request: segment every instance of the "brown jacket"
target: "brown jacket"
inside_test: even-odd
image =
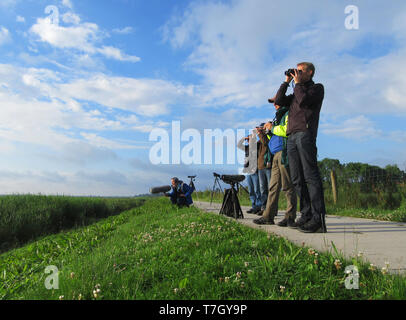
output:
[[[266,134],[265,134],[260,131],[258,134],[260,141],[259,140],[258,155],[258,169],[261,170],[266,168],[266,166],[264,162],[264,156],[268,149],[268,146],[269,140]]]

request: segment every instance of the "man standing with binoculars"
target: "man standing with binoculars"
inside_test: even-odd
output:
[[[323,188],[317,162],[317,151],[316,142],[319,120],[320,111],[324,97],[324,88],[322,84],[314,84],[313,79],[315,68],[313,64],[308,62],[297,63],[297,69],[290,69],[285,72],[286,77],[279,89],[275,98],[275,104],[289,106],[289,119],[287,129],[288,140],[287,143],[287,153],[289,161],[289,165],[292,182],[300,199],[300,203],[301,217],[290,227],[297,228],[302,232],[311,233],[319,232],[323,233],[327,232],[325,221],[326,208],[325,208]],[[293,95],[286,95],[287,88],[293,79],[295,84]]]

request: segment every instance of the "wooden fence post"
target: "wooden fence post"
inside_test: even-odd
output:
[[[334,204],[337,204],[338,193],[337,190],[337,180],[335,170],[331,170],[331,179],[332,189]]]

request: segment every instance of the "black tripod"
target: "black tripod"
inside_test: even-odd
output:
[[[216,184],[216,182],[218,186],[222,193],[224,193],[219,182],[219,179],[221,179],[221,176],[219,174],[215,173],[213,173],[213,175],[215,178],[215,179],[211,195],[211,199],[210,204],[211,206],[212,202],[213,196]]]
[[[227,181],[231,185],[231,189],[225,189],[225,194],[223,200],[222,206],[220,210],[219,214],[223,214],[228,216],[233,217],[236,219],[240,218],[244,218],[242,210],[239,201],[238,196],[238,192],[240,185],[238,182]],[[237,184],[237,188],[236,190],[236,186]],[[240,186],[243,188],[245,187]]]
[[[195,191],[196,191],[196,190],[194,182],[196,177],[196,175],[192,176],[188,176],[188,177],[190,180],[189,186]],[[196,196],[198,201],[199,201],[198,193],[196,192]]]

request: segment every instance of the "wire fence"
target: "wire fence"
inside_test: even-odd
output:
[[[353,209],[377,209],[394,210],[400,208],[406,209],[406,172],[402,171],[396,166],[388,166],[385,168],[359,163],[340,164],[338,160],[326,159],[318,163],[323,186],[325,202],[330,207]],[[250,203],[249,196],[245,191],[239,190],[239,198],[245,203]],[[222,193],[220,189],[216,187],[213,197],[218,199],[222,199]],[[212,190],[207,190],[200,195],[207,198],[211,196]],[[281,193],[280,200],[280,208],[285,205],[285,197]]]
[[[406,205],[406,173],[394,166],[389,166],[385,169],[368,165],[364,165],[358,170],[343,167],[335,168],[328,170],[325,168],[320,168],[325,194],[326,202],[339,207],[370,208],[389,209],[393,210]]]

